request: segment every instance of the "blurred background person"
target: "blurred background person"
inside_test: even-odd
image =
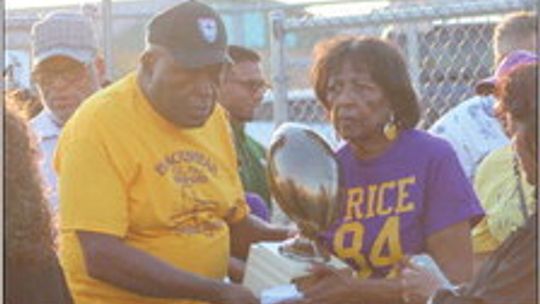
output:
[[[221,89],[219,102],[227,110],[228,118],[232,131],[239,164],[239,172],[242,182],[245,191],[259,196],[267,207],[267,211],[261,211],[259,215],[268,214],[271,208],[271,200],[266,173],[266,152],[264,147],[245,132],[245,124],[253,120],[256,109],[260,104],[269,86],[264,77],[261,65],[261,58],[257,52],[248,48],[236,45],[230,45],[227,52],[234,62],[227,74]],[[253,206],[252,210],[260,210],[261,207]],[[252,197],[251,201],[256,205],[256,198]]]
[[[249,205],[251,214],[256,216],[266,222],[270,222],[271,214],[271,197],[266,176],[266,150],[262,145],[245,132],[245,124],[253,120],[256,109],[260,104],[266,91],[270,87],[263,75],[260,56],[256,51],[242,46],[234,45],[229,45],[227,50],[229,55],[234,62],[227,73],[220,91],[219,103],[225,108],[232,133],[238,160],[239,172],[246,196],[246,201]],[[232,256],[229,266],[229,277],[235,282],[241,282],[243,277],[246,257]],[[292,236],[295,230],[283,228],[283,237]]]
[[[510,143],[489,153],[482,161],[478,167],[474,180],[474,188],[486,213],[486,217],[473,229],[473,250],[475,254],[475,269],[477,270],[485,259],[515,230],[524,223],[529,216],[536,211],[536,199],[533,193],[535,188],[526,182],[524,175],[518,163],[517,153]],[[519,50],[508,53],[498,66],[494,77],[483,81],[484,88],[493,93],[497,82],[504,78],[507,74],[518,66],[524,64],[538,62],[538,58],[534,53]],[[495,108],[495,115],[499,120],[508,136],[512,137],[514,131],[505,112],[500,110],[502,104],[500,99],[496,97]]]
[[[490,85],[485,86],[483,80],[476,87],[476,95],[460,103],[441,117],[429,128],[429,132],[445,139],[451,143],[468,178],[472,182],[478,165],[488,153],[509,143],[508,138],[493,111],[494,99],[489,89]],[[536,14],[529,12],[521,12],[508,15],[495,27],[493,38],[493,48],[496,67],[509,52],[516,50],[536,51],[537,30],[536,23]]]
[[[515,231],[489,256],[471,282],[460,288],[452,290],[446,289],[441,289],[442,283],[428,271],[411,263],[402,272],[404,290],[413,294],[417,303],[423,303],[436,304],[526,304],[538,303],[538,291],[537,270],[538,262],[537,247],[537,231],[538,227],[537,216],[537,210],[533,215],[529,216],[523,225]],[[519,165],[524,172],[527,182],[534,187],[536,200],[538,188],[538,151],[537,147],[538,139],[537,129],[538,117],[538,62],[519,66],[510,73],[508,77],[497,83],[496,95],[500,102],[500,110],[508,119],[508,124],[512,126],[512,144],[517,156]]]
[[[33,25],[31,33],[32,43],[32,71],[31,76],[39,94],[44,110],[30,121],[31,127],[37,136],[43,158],[41,169],[48,187],[49,199],[55,214],[58,209],[58,200],[56,176],[52,166],[52,159],[59,135],[64,125],[81,103],[85,99],[99,89],[105,74],[104,60],[98,55],[98,47],[94,31],[89,19],[78,12],[56,11],[51,13]]]
[[[51,303],[60,304],[72,302],[63,274],[56,256],[51,219],[50,207],[44,193],[38,165],[38,152],[35,137],[29,129],[25,120],[21,115],[13,102],[8,101],[5,109],[4,124],[5,169],[4,200],[5,223],[4,230],[5,258],[4,297],[5,303],[14,304]]]

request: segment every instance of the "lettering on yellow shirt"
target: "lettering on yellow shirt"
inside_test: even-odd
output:
[[[164,157],[164,159],[155,166],[156,171],[161,175],[165,175],[168,170],[172,167],[178,164],[185,164],[187,165],[196,164],[207,169],[211,173],[214,175],[217,175],[217,165],[206,155],[198,151],[185,150],[181,150],[170,154]]]
[[[208,183],[209,179],[208,174],[215,176],[218,174],[218,170],[217,166],[210,157],[198,151],[184,150],[180,150],[165,156],[162,161],[155,165],[155,170],[162,176],[166,175],[166,174],[171,171],[173,180],[178,184],[186,186],[198,184]]]

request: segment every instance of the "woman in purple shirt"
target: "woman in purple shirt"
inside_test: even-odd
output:
[[[343,36],[319,43],[315,49],[312,79],[317,97],[329,113],[334,127],[345,142],[336,153],[342,168],[345,193],[341,217],[321,238],[321,242],[334,254],[356,269],[356,278],[325,269],[318,269],[315,274],[319,276],[317,282],[304,290],[304,303],[400,303],[402,287],[397,276],[397,266],[404,255],[427,253],[431,255],[450,279],[459,282],[467,281],[472,276],[472,252],[470,234],[470,228],[483,213],[475,194],[459,164],[455,153],[447,142],[414,128],[420,117],[419,105],[404,61],[398,50],[388,43],[377,38],[354,36]]]

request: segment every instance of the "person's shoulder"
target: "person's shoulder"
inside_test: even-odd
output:
[[[199,131],[205,133],[210,132],[212,133],[217,131],[220,132],[226,132],[232,135],[232,128],[229,122],[227,116],[226,111],[218,102],[215,106],[213,111],[202,128],[199,129]]]
[[[506,145],[491,152],[480,162],[476,170],[474,178],[474,185],[479,196],[483,196],[487,189],[491,189],[486,185],[493,185],[502,181],[506,184],[509,174],[513,174],[512,167],[512,163],[513,153],[510,145]],[[486,201],[485,204],[492,203]]]
[[[507,164],[511,164],[513,156],[513,152],[510,144],[501,147],[496,149],[490,152],[481,162],[478,167],[478,173],[488,168],[502,164],[502,163]]]
[[[129,103],[121,99],[130,98],[134,95],[126,91],[130,90],[126,77],[104,89],[100,90],[89,97],[83,102],[64,126],[60,138],[60,142],[71,142],[75,140],[89,140],[94,141],[104,137],[110,136],[112,130],[118,134],[118,132],[127,132],[124,128],[120,128],[129,118],[126,110]]]
[[[403,135],[405,138],[404,144],[408,145],[412,149],[414,149],[426,156],[446,156],[450,154],[455,153],[453,148],[451,144],[445,139],[439,136],[435,135],[423,130],[414,129],[410,129],[405,131]]]
[[[70,119],[66,125],[66,127],[73,127],[87,124],[91,124],[95,126],[100,125],[106,125],[108,121],[114,122],[113,121],[119,118],[118,113],[124,105],[128,104],[121,99],[131,98],[133,96],[134,84],[134,75],[130,74],[129,75],[105,88],[96,92],[85,100]]]
[[[492,108],[494,100],[492,96],[484,96],[476,95],[457,105],[453,108],[449,110],[444,114],[429,128],[429,132],[436,134],[442,134],[453,131],[453,129],[460,128],[465,124],[470,122],[474,123],[481,116],[492,116]]]
[[[254,146],[259,150],[261,151],[265,151],[266,149],[262,144],[253,137],[250,135],[246,133],[244,133],[247,141]]]

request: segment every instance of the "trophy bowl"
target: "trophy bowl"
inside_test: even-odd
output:
[[[278,205],[289,218],[297,224],[300,232],[298,237],[281,242],[260,242],[251,245],[247,261],[243,284],[262,298],[272,293],[273,288],[303,282],[310,277],[309,268],[313,262],[323,263],[337,269],[350,268],[347,264],[336,257],[329,254],[319,246],[318,236],[329,228],[340,214],[339,206],[340,192],[340,166],[330,146],[316,133],[308,127],[297,123],[284,123],[273,134],[269,151],[267,173],[271,192]],[[279,296],[290,297],[291,293]]]
[[[330,257],[318,246],[317,237],[320,233],[326,231],[339,215],[338,204],[340,193],[340,169],[339,164],[330,146],[314,131],[304,125],[296,123],[283,123],[273,134],[268,155],[268,178],[271,192],[279,206],[288,217],[297,224],[300,232],[300,237],[285,242],[279,249],[280,253],[294,259],[325,262]]]

